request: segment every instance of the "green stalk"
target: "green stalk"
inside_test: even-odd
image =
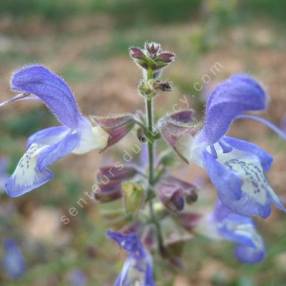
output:
[[[146,118],[148,133],[152,135],[151,138],[148,135],[148,161],[149,165],[148,174],[148,180],[150,188],[148,190],[147,196],[148,200],[149,208],[151,219],[156,229],[157,241],[159,250],[162,257],[165,253],[161,228],[160,223],[157,219],[154,210],[152,195],[152,187],[154,184],[155,171],[154,168],[154,158],[155,148],[153,134],[154,129],[153,126],[154,119],[153,118],[153,98],[148,96],[145,96],[146,116]],[[148,79],[152,78],[153,74],[151,71],[149,74],[148,72]]]

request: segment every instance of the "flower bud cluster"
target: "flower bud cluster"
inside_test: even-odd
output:
[[[162,50],[161,45],[157,43],[151,42],[146,42],[144,48],[142,49],[143,48],[134,47],[130,48],[130,53],[129,51],[130,56],[138,66],[147,72],[153,72],[156,78],[157,77],[159,76],[161,70],[167,66],[175,60],[175,54],[171,52]]]

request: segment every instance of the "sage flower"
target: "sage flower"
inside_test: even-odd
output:
[[[92,125],[88,118],[82,114],[71,89],[63,79],[45,67],[40,65],[29,65],[15,72],[11,79],[11,87],[14,92],[21,93],[11,99],[1,104],[3,106],[10,102],[26,99],[37,99],[43,102],[50,111],[57,119],[61,125],[47,128],[39,131],[28,138],[26,152],[20,160],[14,172],[6,182],[5,189],[8,195],[12,197],[18,197],[39,187],[47,183],[53,178],[53,174],[49,167],[60,159],[65,157],[70,154],[83,154],[95,150],[102,150],[121,139],[124,136],[116,129],[114,140],[110,125],[107,133],[104,128],[99,125]],[[123,129],[125,135],[130,129],[124,129],[121,124],[121,132]]]
[[[203,127],[195,120],[193,110],[186,110],[167,116],[160,121],[158,126],[163,137],[186,162],[197,164],[206,170],[210,179],[217,190],[219,198],[223,204],[236,213],[247,216],[257,215],[265,218],[270,215],[272,204],[285,212],[285,208],[280,200],[271,187],[266,177],[265,173],[269,171],[273,160],[271,155],[256,145],[247,141],[228,136],[226,134],[234,120],[240,118],[248,118],[256,120],[271,128],[285,139],[285,134],[271,123],[262,118],[251,115],[243,115],[248,111],[261,111],[267,108],[267,96],[264,90],[256,80],[247,75],[234,75],[217,86],[210,94],[207,101]]]
[[[124,234],[119,232],[110,231],[106,232],[108,237],[113,240],[126,251],[128,256],[125,262],[121,272],[116,280],[114,286],[132,286],[136,285],[141,286],[155,286],[153,275],[153,271],[152,260],[151,256],[142,244],[139,238],[136,233]]]

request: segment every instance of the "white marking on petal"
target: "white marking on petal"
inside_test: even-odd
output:
[[[185,135],[182,139],[178,141],[178,145],[177,148],[180,153],[189,161],[189,163],[193,162],[198,165],[198,166],[203,167],[202,153],[207,148],[207,144],[203,141],[200,140],[200,133],[195,136],[195,137],[189,134]]]
[[[196,232],[209,238],[215,240],[222,240],[222,238],[218,231],[217,227],[217,223],[213,216],[213,215],[210,210],[205,211],[210,213],[207,215],[203,215],[199,223],[195,229]]]
[[[218,160],[223,164],[234,172],[242,181],[242,192],[247,193],[248,196],[252,198],[256,201],[261,204],[265,204],[267,202],[268,194],[274,193],[265,176],[263,169],[259,160],[256,156],[249,153],[243,152],[237,150],[227,153],[222,153],[221,149],[216,146],[216,150],[218,155]]]
[[[91,124],[90,126],[86,126],[81,130],[80,131],[80,135],[81,137],[79,145],[76,147],[72,153],[77,154],[83,154],[95,149],[102,149],[106,147],[108,142],[109,134],[105,131],[99,126],[92,127]]]
[[[46,148],[49,146],[47,145],[39,145],[35,143],[32,143],[26,152],[20,160],[13,174],[12,173],[12,177],[15,181],[16,186],[17,185],[26,186],[32,185],[37,179],[38,174],[36,168],[38,155]]]
[[[247,238],[258,248],[262,248],[263,246],[263,241],[261,237],[257,232],[253,224],[249,223],[240,223],[232,221],[225,221],[227,222],[222,222],[222,226],[224,226],[230,231],[237,235]]]
[[[124,285],[144,286],[145,280],[145,276],[147,269],[147,265],[146,261],[142,259],[138,261],[132,258],[129,258],[128,265],[128,269],[126,269],[126,276],[124,280],[124,282],[127,284],[121,284]]]

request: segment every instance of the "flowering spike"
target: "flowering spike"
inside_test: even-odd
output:
[[[175,60],[175,53],[163,50],[160,44],[153,42],[146,42],[144,48],[132,47],[129,51],[130,57],[142,70],[143,76],[138,86],[138,92],[143,96],[145,103],[145,113],[125,114],[110,116],[94,116],[92,122],[82,114],[71,89],[63,79],[42,65],[27,66],[17,71],[11,78],[11,89],[16,92],[15,96],[1,103],[0,108],[14,102],[37,99],[42,102],[57,119],[60,125],[38,131],[27,139],[26,151],[13,173],[6,181],[5,190],[9,196],[16,197],[31,191],[54,178],[49,166],[70,154],[83,154],[93,150],[102,151],[121,140],[137,124],[137,137],[143,145],[140,156],[138,144],[132,151],[138,155],[140,162],[135,166],[112,165],[101,167],[97,175],[97,182],[93,187],[94,198],[101,203],[110,202],[121,198],[124,206],[114,209],[105,210],[104,216],[115,227],[123,232],[108,231],[107,236],[116,242],[126,251],[128,256],[123,268],[114,285],[119,286],[154,286],[152,259],[145,246],[158,250],[163,258],[167,259],[176,266],[180,266],[180,256],[185,242],[193,237],[195,230],[206,233],[213,238],[229,240],[235,244],[235,254],[240,261],[247,263],[258,263],[266,256],[263,239],[256,231],[252,216],[268,217],[271,213],[272,203],[281,210],[286,211],[284,206],[269,184],[266,174],[270,169],[273,161],[272,156],[254,144],[226,135],[233,121],[239,119],[251,119],[263,124],[277,133],[285,141],[285,133],[266,119],[244,113],[254,111],[262,111],[267,107],[268,97],[263,88],[255,79],[245,74],[234,75],[220,84],[212,91],[207,100],[204,119],[202,125],[195,120],[193,111],[189,109],[166,115],[155,124],[154,99],[158,92],[172,91],[172,83],[159,79],[163,69]],[[193,204],[198,198],[197,190],[194,185],[170,175],[168,169],[174,161],[170,156],[172,150],[168,150],[157,157],[155,143],[162,137],[178,154],[187,163],[194,163],[205,169],[211,181],[217,190],[218,202],[213,212],[203,215],[189,211],[187,204]],[[4,241],[4,252],[3,267],[11,278],[20,277],[24,271],[24,260],[20,249],[12,238]],[[80,271],[75,271],[72,283],[86,285],[86,280]],[[0,182],[5,173],[0,161]]]

